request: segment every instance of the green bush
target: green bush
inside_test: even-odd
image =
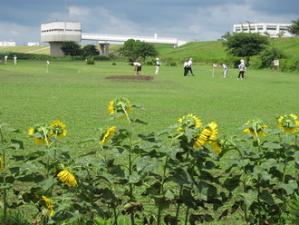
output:
[[[285,57],[285,56],[281,50],[274,48],[270,48],[265,50],[260,54],[259,58],[261,62],[261,64],[259,68],[268,68],[272,66],[273,60],[277,59],[281,59]]]
[[[57,59],[56,57],[48,56],[50,55],[36,54],[24,53],[8,52],[0,52],[0,58],[4,58],[2,57],[7,56],[9,57],[9,60],[13,60],[11,59],[15,56],[17,56],[17,59],[26,60],[48,60]]]
[[[95,63],[94,57],[92,56],[90,56],[86,58],[86,64],[89,65],[94,65]]]
[[[5,225],[30,225],[30,223],[25,219],[26,217],[21,212],[17,211],[16,212],[10,213],[8,213],[6,223]],[[3,221],[3,213],[4,212],[0,211],[0,221]]]
[[[290,224],[295,225],[299,225],[299,197],[295,197],[297,198],[294,198],[291,202],[289,206],[289,215],[287,215],[287,219],[289,223]]]
[[[280,67],[282,71],[290,72],[295,71],[299,71],[299,59],[282,59],[280,64],[282,65]]]
[[[99,61],[109,61],[111,59],[110,56],[100,55],[95,55],[97,56],[93,56],[94,60]]]

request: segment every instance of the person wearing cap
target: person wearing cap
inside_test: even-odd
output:
[[[245,75],[244,75],[246,71],[246,67],[245,62],[242,58],[240,61],[240,62],[239,66],[238,64],[239,74],[237,79],[239,80],[239,79],[243,80],[245,77]]]
[[[138,74],[139,76],[142,68],[142,64],[140,62],[136,61],[134,61],[132,65],[134,66],[135,75],[137,76]]]
[[[159,73],[161,63],[160,62],[159,58],[156,58],[155,65],[155,74],[158,75]]]
[[[191,58],[186,62],[184,63],[184,67],[185,73],[184,71],[184,76],[188,75],[189,72],[194,76],[192,69],[192,58]]]

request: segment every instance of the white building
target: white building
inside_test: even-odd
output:
[[[50,46],[50,54],[54,56],[62,56],[64,55],[61,49],[62,45],[64,41],[71,41],[80,42],[81,40],[81,34],[82,32],[80,23],[72,22],[53,22],[49,23],[41,24],[41,41],[44,42],[49,42]]]
[[[29,42],[28,41],[27,46],[40,46],[40,43],[38,42]]]
[[[0,41],[0,46],[3,47],[7,47],[16,46],[16,42],[8,41]]]
[[[237,24],[233,25],[233,32],[238,33],[244,32],[247,33],[259,33],[264,35],[268,35],[271,37],[290,37],[294,36],[289,32],[289,26],[292,24],[284,23],[252,23],[249,22],[245,23]]]

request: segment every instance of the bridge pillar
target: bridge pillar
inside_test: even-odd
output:
[[[109,55],[109,43],[99,43],[99,51],[100,55]]]

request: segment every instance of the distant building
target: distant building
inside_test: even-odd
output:
[[[289,32],[289,28],[291,24],[285,23],[254,23],[246,22],[248,23],[234,24],[233,27],[233,32],[236,33],[242,33],[240,32],[249,33],[259,33],[265,35],[267,35],[274,38],[277,37],[292,37],[293,35]]]
[[[61,48],[63,44],[63,42],[67,41],[71,41],[80,42],[81,40],[81,34],[82,32],[80,23],[72,22],[64,22],[60,21],[62,22],[53,22],[41,24],[41,41],[44,42],[48,42],[50,45],[50,55],[53,56],[63,56],[64,54]]]
[[[0,41],[0,46],[3,47],[16,46],[16,42],[8,41]]]
[[[29,42],[28,41],[27,46],[40,46],[40,43],[38,42]]]

